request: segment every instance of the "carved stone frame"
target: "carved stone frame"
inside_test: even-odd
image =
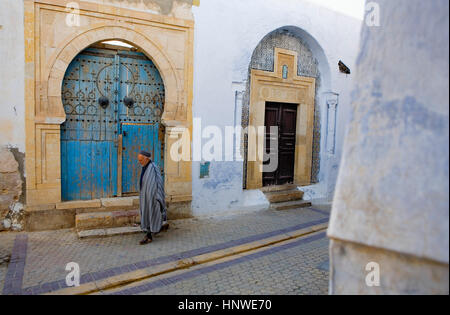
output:
[[[90,23],[72,28],[61,21],[61,15],[67,12],[65,0],[24,0],[25,13],[25,52],[26,74],[25,80],[27,205],[39,205],[61,203],[61,195],[60,126],[66,119],[61,96],[62,84],[66,69],[77,54],[94,43],[106,40],[122,40],[140,48],[156,65],[164,81],[166,98],[162,122],[166,127],[165,143],[167,148],[177,140],[178,134],[173,129],[185,128],[192,129],[193,49],[193,21],[157,15],[88,2],[78,1],[80,8],[79,13],[82,19],[89,18]],[[192,199],[191,162],[181,161],[171,161],[169,154],[164,154],[165,159],[166,189],[169,202],[187,202]],[[45,25],[45,18],[50,16],[53,20],[51,27],[71,34],[63,38],[42,36],[41,29],[50,25]],[[165,38],[152,38],[147,32],[149,28],[155,29],[162,34],[168,34]],[[51,48],[52,53],[47,53],[45,61],[42,56]]]
[[[251,76],[250,104],[249,113],[249,126],[257,127],[264,126],[265,118],[265,106],[266,102],[274,102],[298,104],[296,135],[295,156],[294,184],[301,186],[309,185],[311,181],[312,153],[313,132],[314,126],[315,90],[315,78],[303,77],[297,75],[297,64],[298,60],[296,52],[283,49],[275,48],[274,72],[271,72],[251,69]],[[249,157],[247,164],[247,189],[258,189],[263,187],[262,172],[262,162],[256,153],[258,149],[257,145],[261,139],[249,135],[248,139],[248,157],[257,156],[257,161],[251,161]],[[283,66],[287,66],[288,69],[287,78],[283,80]]]

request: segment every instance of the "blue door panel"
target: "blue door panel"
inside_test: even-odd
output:
[[[128,193],[139,192],[139,184],[141,168],[137,161],[137,155],[142,150],[149,151],[152,155],[152,159],[157,165],[161,166],[161,161],[160,150],[155,149],[160,146],[158,136],[159,124],[149,125],[148,124],[144,125],[124,124],[122,127],[124,137],[123,138],[124,149],[123,154],[123,192]]]
[[[164,167],[161,156],[161,140],[159,136],[160,121],[163,110],[164,102],[164,86],[162,78],[153,62],[148,59],[142,54],[130,52],[120,52],[120,78],[119,99],[120,105],[119,120],[123,137],[123,160],[122,189],[125,194],[138,193],[141,168],[137,161],[137,154],[142,150],[149,151],[152,155],[152,160],[163,170]],[[123,101],[126,96],[134,100],[134,104],[132,108],[127,108]]]

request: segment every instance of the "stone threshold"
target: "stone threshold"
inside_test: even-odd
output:
[[[139,206],[139,196],[135,196],[131,197],[104,198],[101,199],[63,202],[54,204],[37,205],[27,206],[25,208],[26,211],[34,211],[57,210],[82,209],[104,208],[131,207],[135,206]]]
[[[57,210],[82,209],[94,209],[96,208],[101,209],[118,208],[139,206],[139,196],[132,196],[130,197],[123,197],[105,198],[90,200],[71,201],[58,203],[54,204],[49,204],[35,205],[25,206],[25,210],[30,212],[34,211]],[[187,196],[181,195],[183,196],[166,196],[166,203],[173,203],[192,202],[192,196],[185,195]]]
[[[284,191],[297,189],[298,187],[297,185],[293,184],[287,184],[283,185],[280,185],[266,186],[259,189],[260,191],[264,193],[279,192]]]
[[[139,196],[134,196],[132,197],[104,198],[100,199],[83,201],[77,201],[63,202],[54,204],[26,206],[25,209],[25,230],[30,232],[39,231],[54,230],[71,228],[75,227],[75,219],[77,214],[108,212],[120,210],[121,211],[129,211],[139,209]]]

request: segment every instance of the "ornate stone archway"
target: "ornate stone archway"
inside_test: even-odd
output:
[[[256,122],[260,124],[264,124],[264,106],[258,98],[258,93],[252,90],[257,90],[264,86],[269,89],[272,96],[263,100],[301,104],[298,111],[307,111],[306,117],[298,127],[304,127],[307,123],[307,130],[306,135],[303,129],[299,129],[303,135],[297,137],[296,160],[294,182],[298,186],[306,186],[324,182],[322,174],[329,156],[324,157],[325,153],[325,144],[333,148],[334,144],[324,133],[331,130],[324,123],[323,116],[328,118],[328,126],[335,115],[328,113],[329,109],[327,106],[330,99],[337,100],[337,94],[332,92],[329,62],[322,47],[316,38],[299,26],[292,26],[286,25],[267,33],[258,44],[251,55],[247,84],[243,94],[243,106],[242,127],[246,127]],[[260,165],[259,161],[248,161],[248,155],[253,146],[250,139],[243,138],[242,147],[245,157],[243,187],[249,189],[261,188],[262,184]],[[277,71],[277,65],[280,49],[296,61],[293,71],[297,75],[295,80],[283,79]],[[312,100],[301,97],[283,97],[282,89],[287,90],[289,86],[294,89],[302,89],[301,85],[312,85]],[[268,81],[276,82],[278,78],[278,88],[273,84],[269,87]],[[314,116],[309,117],[311,108]],[[315,79],[313,84],[310,79]]]
[[[62,102],[61,93],[62,84],[65,72],[71,61],[82,51],[86,48],[95,43],[108,40],[121,40],[127,42],[139,48],[154,62],[162,76],[167,91],[163,118],[164,124],[169,125],[178,120],[185,120],[182,112],[186,112],[185,105],[181,102],[183,89],[181,86],[181,82],[176,73],[175,67],[166,54],[150,39],[144,35],[130,28],[126,25],[115,25],[113,26],[104,26],[93,29],[89,29],[73,37],[60,45],[59,53],[52,58],[51,66],[47,69],[48,74],[43,75],[48,81],[43,82],[44,94],[43,102],[39,112],[36,115],[38,119],[42,117],[47,121],[49,117],[54,121],[62,120],[61,123],[65,120],[65,116]]]
[[[296,52],[278,48],[275,48],[274,56],[274,72],[251,69],[251,85],[250,106],[249,125],[258,128],[258,126],[264,126],[266,102],[272,102],[296,104],[298,108],[297,111],[295,157],[294,184],[301,186],[310,184],[311,175],[314,109],[315,105],[314,98],[316,80],[313,78],[298,76],[296,71],[298,56]],[[261,149],[257,144],[262,143],[261,139],[257,139],[260,135],[249,136],[248,143],[248,154],[250,158],[247,161],[247,189],[257,189],[262,188],[263,184],[262,168],[263,162],[258,156],[257,151]],[[283,74],[287,70],[286,75]]]
[[[27,206],[31,206],[35,209],[57,209],[61,199],[60,126],[66,119],[61,96],[62,84],[66,70],[72,60],[84,49],[97,42],[115,39],[125,41],[141,49],[156,65],[163,79],[166,92],[165,106],[162,121],[166,128],[165,141],[167,148],[181,137],[180,127],[192,129],[192,106],[193,21],[141,12],[104,5],[99,5],[86,1],[79,1],[79,25],[75,26],[67,24],[66,0],[25,0],[26,106],[26,138]],[[191,174],[190,162],[171,160],[169,154],[165,154],[166,191],[169,202],[188,202],[192,199]]]

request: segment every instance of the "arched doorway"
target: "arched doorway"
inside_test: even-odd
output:
[[[164,108],[165,90],[162,78],[155,64],[140,51],[133,47],[115,46],[107,44],[96,44],[79,53],[70,64],[64,77],[62,89],[62,100],[67,120],[61,125],[61,188],[63,201],[78,200],[86,200],[136,194],[138,190],[140,168],[136,160],[138,152],[143,149],[151,152],[155,162],[163,170],[163,132],[161,124],[161,118]]]
[[[259,163],[254,163],[249,156],[250,148],[254,145],[246,133],[243,138],[242,149],[244,158],[243,185],[244,189],[254,189],[269,185],[280,185],[286,183],[293,183],[298,186],[306,186],[319,183],[322,160],[321,155],[324,139],[322,135],[322,112],[326,113],[322,96],[326,92],[331,90],[328,61],[320,45],[310,34],[295,26],[284,26],[267,33],[253,50],[250,60],[247,83],[243,96],[242,111],[242,125],[244,129],[252,125],[263,126],[279,126],[279,146],[277,147],[279,167],[275,172],[259,172]],[[277,88],[267,87],[267,81],[276,81]],[[305,84],[307,85],[306,98],[301,95]],[[298,84],[293,86],[293,76]],[[297,105],[297,112],[291,105]],[[296,98],[292,96],[300,92]],[[291,65],[287,67],[290,59]]]

